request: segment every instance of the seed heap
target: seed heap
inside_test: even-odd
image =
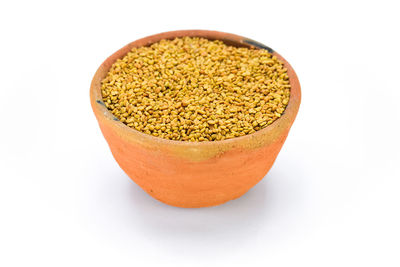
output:
[[[172,40],[162,40],[147,47],[134,48],[124,57],[113,64],[102,83],[102,94],[105,105],[121,122],[139,131],[166,139],[186,141],[211,141],[228,139],[253,133],[269,125],[281,116],[287,106],[290,95],[290,85],[287,71],[282,62],[265,50],[259,49],[240,48],[229,46],[218,40],[212,41],[202,38],[183,37]]]

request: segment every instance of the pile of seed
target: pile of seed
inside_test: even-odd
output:
[[[165,139],[187,141],[211,141],[228,139],[253,133],[271,124],[282,115],[288,103],[290,95],[290,85],[287,71],[282,62],[265,50],[233,47],[229,46],[218,40],[212,41],[202,38],[193,38],[185,37],[172,40],[162,40],[147,47],[134,48],[124,57],[115,62],[102,82],[102,94],[105,105],[119,120],[128,126],[142,132]]]

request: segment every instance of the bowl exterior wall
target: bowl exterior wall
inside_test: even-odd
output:
[[[171,155],[167,148],[161,147],[155,150],[133,143],[128,142],[122,138],[106,124],[100,124],[101,130],[110,147],[112,153],[119,165],[129,177],[145,191],[155,198],[169,205],[188,208],[214,206],[239,197],[245,193],[265,176],[272,166],[287,136],[287,131],[280,136],[276,141],[269,145],[253,149],[233,149],[220,154],[212,158],[196,161]]]

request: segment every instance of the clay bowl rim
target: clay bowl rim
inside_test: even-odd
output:
[[[144,142],[153,143],[160,143],[173,146],[196,147],[204,147],[216,145],[230,145],[250,139],[268,136],[274,129],[286,127],[284,121],[289,121],[288,128],[293,123],[300,105],[301,95],[300,83],[294,70],[288,62],[279,54],[268,46],[248,38],[234,34],[216,31],[204,30],[179,30],[175,31],[163,32],[145,37],[132,42],[119,49],[106,59],[98,68],[92,80],[90,90],[90,96],[91,104],[95,114],[102,116],[111,123],[113,128],[117,128],[136,139],[141,138]],[[166,139],[154,136],[141,132],[126,125],[113,115],[105,106],[102,98],[101,87],[101,82],[104,78],[113,63],[124,56],[130,51],[132,47],[148,46],[162,39],[172,39],[186,36],[193,37],[200,37],[212,40],[220,40],[229,45],[240,47],[244,47],[267,50],[283,62],[288,71],[289,81],[291,85],[291,90],[288,104],[283,114],[269,126],[250,134],[229,139],[214,141],[183,141]]]

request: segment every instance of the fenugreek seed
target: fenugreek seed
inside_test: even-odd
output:
[[[189,101],[187,100],[182,100],[182,103],[181,101],[182,106],[183,106],[185,107],[189,105]]]
[[[172,40],[163,40],[148,47],[133,48],[125,57],[115,62],[102,82],[101,89],[104,105],[123,123],[139,131],[162,138],[194,142],[224,140],[253,133],[266,127],[282,116],[290,98],[290,83],[286,68],[277,58],[265,50],[231,47],[220,41],[211,41],[206,39],[185,37]]]

